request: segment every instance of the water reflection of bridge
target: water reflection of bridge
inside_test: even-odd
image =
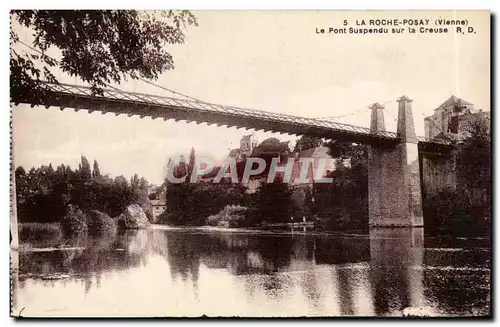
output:
[[[159,230],[131,232],[110,242],[110,246],[93,247],[69,254],[62,252],[56,255],[39,252],[21,254],[21,274],[32,273],[66,273],[78,278],[89,276],[86,285],[87,290],[99,286],[98,281],[112,271],[121,271],[126,275],[131,267],[142,266],[146,269],[155,269],[151,263],[160,259],[164,261],[168,270],[156,273],[162,278],[152,284],[184,285],[181,292],[191,292],[200,304],[207,301],[207,287],[216,293],[221,302],[236,297],[241,306],[253,307],[265,298],[271,307],[275,301],[286,308],[297,307],[294,312],[276,307],[274,314],[381,315],[400,314],[405,307],[421,307],[430,304],[438,310],[448,311],[451,304],[455,310],[468,310],[473,303],[484,301],[488,298],[487,294],[472,291],[469,285],[453,273],[445,276],[427,272],[422,265],[440,266],[451,261],[441,255],[457,255],[451,251],[424,253],[422,230],[401,229],[397,230],[373,230],[368,237],[349,237],[265,235],[169,232]],[[487,259],[483,255],[469,254],[461,259],[483,265]],[[453,281],[455,292],[467,292],[467,298],[449,297],[448,292]],[[220,284],[214,290],[212,285],[216,280]],[[239,311],[232,314],[245,314]]]

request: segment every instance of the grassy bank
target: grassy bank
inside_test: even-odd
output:
[[[60,222],[52,223],[44,222],[18,223],[19,243],[22,248],[46,248],[76,246],[84,246],[90,241],[104,237],[108,237],[112,238],[117,233],[119,221],[122,229],[139,228],[146,227],[149,222],[141,207],[137,205],[128,207],[124,213],[118,217],[113,218],[102,212],[96,210],[92,210],[85,212],[75,206],[69,205],[64,217]]]
[[[18,225],[19,244],[24,247],[53,247],[59,245],[63,242],[64,238],[62,230],[60,223],[22,223]]]
[[[65,217],[61,223],[19,223],[19,243],[22,248],[46,248],[73,245],[77,243],[86,243],[85,239],[89,236],[110,236],[115,234],[117,227],[117,222],[112,218],[105,214],[95,210],[85,213],[76,208],[70,208]]]

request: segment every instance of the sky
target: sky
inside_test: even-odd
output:
[[[174,57],[175,69],[162,74],[156,83],[179,92],[210,102],[310,117],[345,116],[334,121],[369,127],[370,111],[365,109],[375,102],[384,103],[386,127],[391,131],[396,130],[397,98],[404,95],[411,97],[417,135],[424,135],[423,119],[453,94],[475,104],[477,109],[490,110],[490,33],[488,12],[421,12],[289,11],[195,11],[200,26],[187,29],[185,44],[172,46],[169,50]],[[81,155],[98,162],[101,172],[129,177],[136,173],[157,185],[164,180],[168,158],[177,160],[181,153],[187,157],[192,146],[198,156],[206,156],[216,161],[224,160],[231,149],[238,148],[240,137],[252,132],[240,129],[126,116],[74,110],[20,105],[12,109],[14,165],[27,168],[51,163],[54,167],[62,163],[77,167]],[[392,18],[464,18],[475,28],[476,34],[416,34],[348,35],[316,34],[316,28],[341,27],[344,18],[354,25],[357,19]],[[139,81],[128,81],[118,87],[123,90],[171,96],[168,92]],[[292,140],[292,136],[257,132],[259,140],[274,136],[282,140]],[[61,82],[81,84],[77,79],[57,73]],[[29,30],[18,30],[22,41],[29,42],[31,38]]]

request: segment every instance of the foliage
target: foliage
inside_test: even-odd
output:
[[[329,184],[318,184],[314,186],[313,194],[314,202],[313,209],[314,213],[324,224],[327,229],[364,229],[368,228],[368,182],[367,159],[368,150],[366,146],[349,143],[339,142],[330,142],[325,145],[329,148],[329,154],[336,159],[336,169],[330,173],[329,177],[333,177],[333,183]],[[350,163],[346,166],[344,162]]]
[[[192,148],[189,157],[189,161],[187,165],[182,158],[180,163],[174,167],[174,176],[178,178],[188,176],[183,183],[171,183],[165,179],[167,210],[158,217],[160,222],[172,225],[204,225],[208,216],[216,214],[227,205],[239,204],[244,201],[246,188],[242,185],[221,182],[216,184],[210,183],[190,183],[190,176],[193,170],[196,159],[194,147]]]
[[[365,170],[367,169],[368,151],[368,146],[361,144],[355,144],[347,142],[332,141],[325,144],[329,149],[329,154],[332,158],[336,158],[340,160],[349,160],[350,167],[357,167],[358,169]]]
[[[92,176],[92,172],[90,164],[88,160],[85,156],[81,156],[81,162],[79,165],[79,173],[83,181],[87,181],[91,180]]]
[[[166,193],[165,186],[163,184],[159,186],[154,186],[153,190],[152,191],[148,196],[150,200],[152,200],[159,199],[162,195]]]
[[[430,228],[461,235],[483,233],[488,232],[491,224],[491,142],[488,125],[485,120],[476,120],[471,127],[471,136],[458,145],[457,162],[457,174],[458,184],[456,189],[444,189],[434,196],[428,197],[425,202],[424,211],[426,218],[425,224]]]
[[[298,139],[293,152],[299,152],[307,149],[314,148],[315,148],[322,145],[323,143],[321,139],[319,138],[312,137],[305,135],[304,135],[299,139]]]
[[[60,244],[63,237],[60,223],[25,223],[18,225],[19,236],[19,240],[20,244],[27,245],[33,247],[52,247],[56,246]]]
[[[89,234],[94,235],[111,235],[115,233],[117,229],[117,224],[116,220],[110,217],[106,214],[96,210],[92,210],[87,214],[88,226],[88,230]]]
[[[293,194],[294,204],[293,211],[291,214],[294,218],[294,222],[302,221],[302,217],[306,217],[309,221],[312,220],[315,214],[314,210],[313,191],[310,187],[300,188],[302,187],[295,187],[293,190]]]
[[[192,148],[189,155],[189,160],[187,168],[188,170],[187,176],[187,180],[190,181],[191,177],[192,174],[195,167],[195,163],[196,159],[195,152],[194,148]]]
[[[226,206],[245,203],[246,199],[245,188],[242,184],[220,183],[215,184],[211,183],[183,183],[175,184],[167,183],[167,208],[165,212],[159,216],[160,222],[172,225],[204,225],[208,216],[216,214]]]
[[[246,225],[247,216],[246,215],[247,208],[242,206],[236,205],[227,205],[218,213],[214,215],[207,217],[206,221],[207,225],[215,226],[230,227],[241,227]]]
[[[99,178],[101,177],[100,170],[98,164],[96,160],[94,160],[92,174],[92,178]]]
[[[254,213],[256,215],[251,219],[255,223],[265,222],[272,223],[288,223],[294,208],[294,203],[292,197],[292,191],[288,185],[277,180],[275,183],[262,183],[259,187],[254,195],[253,202],[253,207],[256,209]]]
[[[424,209],[426,219],[425,223],[427,228],[432,231],[438,231],[441,233],[450,233],[458,235],[462,235],[481,234],[489,231],[491,223],[489,215],[489,209],[486,205],[476,204],[468,200],[464,194],[454,189],[443,189],[437,194],[428,198],[425,204]]]
[[[98,210],[112,217],[120,215],[127,206],[133,203],[146,207],[150,205],[147,193],[147,181],[143,178],[133,177],[130,184],[122,175],[113,179],[108,176],[101,176],[95,168],[99,166],[95,161],[94,170],[90,171],[90,165],[87,159],[83,156],[78,170],[73,171],[70,167],[62,164],[54,170],[51,165],[32,168],[27,174],[23,167],[18,167],[15,172],[16,180],[16,189],[18,216],[19,222],[61,222],[66,215],[68,206],[73,205],[85,212],[92,210]]]
[[[137,174],[135,174],[131,179],[130,185],[132,197],[132,202],[139,205],[145,213],[149,221],[152,221],[153,217],[153,210],[151,202],[149,199],[148,190],[148,181],[143,177],[139,178]]]
[[[253,149],[252,153],[252,157],[260,157],[266,159],[270,154],[273,158],[278,154],[282,156],[287,155],[289,151],[288,146],[288,142],[282,142],[278,139],[273,137],[274,138],[268,138],[263,141]]]
[[[19,43],[18,29],[11,29],[10,81],[12,98],[27,100],[36,104],[42,103],[49,94],[48,90],[39,83],[43,79],[53,82],[57,82],[54,68],[60,69],[71,76],[76,76],[91,85],[94,93],[102,93],[102,87],[111,82],[119,83],[130,76],[134,79],[140,78],[155,79],[163,72],[174,68],[174,62],[171,54],[167,51],[168,45],[184,43],[186,25],[197,25],[196,17],[188,11],[145,11],[123,10],[16,10],[11,12],[11,20],[18,22],[24,28],[32,31],[34,39],[32,46],[39,52],[24,52],[14,45]],[[59,50],[61,59],[57,62],[46,54],[52,47]],[[43,68],[39,68],[34,64],[34,60],[40,60]]]
[[[315,185],[313,194],[315,201],[313,208],[314,212],[323,222],[327,229],[366,229],[368,226],[368,195],[367,176],[363,174],[361,169],[356,169],[352,167],[345,167],[341,164],[338,164],[336,169],[330,175],[333,179],[333,183],[329,184],[319,184]]]
[[[166,196],[166,200],[168,204],[166,209],[163,213],[159,215],[159,222],[171,225],[180,225],[185,224],[186,220],[184,216],[184,210],[186,206],[186,200],[189,190],[189,184],[183,183],[170,183],[166,182],[166,187],[167,191]]]
[[[62,224],[61,224],[64,234],[69,236],[86,234],[88,231],[87,216],[79,208],[69,204],[66,214],[62,220]]]
[[[208,183],[191,184],[187,182],[181,183],[166,183],[168,208],[160,217],[160,222],[175,225],[201,225],[207,222],[212,225],[225,224],[231,224],[220,217],[227,213],[223,209],[230,205],[241,205],[248,208],[245,213],[244,225],[258,225],[263,222],[272,223],[289,223],[291,216],[308,217],[317,216],[324,219],[327,227],[332,229],[345,228],[363,228],[368,226],[368,199],[366,157],[367,153],[366,148],[361,146],[337,143],[329,145],[338,157],[337,169],[332,174],[335,180],[332,185],[321,184],[314,187],[313,191],[306,191],[304,203],[300,203],[293,194],[298,191],[293,189],[287,184],[281,182],[278,175],[274,183],[262,183],[254,194],[245,194],[246,188],[239,184],[223,183],[216,184]],[[181,163],[174,168],[178,177],[189,173],[189,165]],[[276,139],[272,138],[260,143],[266,148],[276,147],[281,143]],[[342,164],[347,159],[355,165],[346,167]],[[194,162],[194,154],[190,156]],[[211,218],[206,221],[207,216]]]
[[[459,147],[457,158],[457,163],[460,183],[468,189],[475,188],[483,188],[488,189],[491,193],[491,162],[492,158],[491,153],[491,139],[488,126],[486,120],[476,120],[471,127],[471,136],[465,140]]]

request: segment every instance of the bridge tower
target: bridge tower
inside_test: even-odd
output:
[[[369,222],[371,227],[412,227],[423,226],[423,215],[418,150],[418,141],[416,137],[411,104],[412,100],[403,95],[398,101],[398,113],[397,134],[400,141],[397,145],[378,145],[370,147],[368,155],[368,179],[369,201]],[[377,103],[371,106],[371,133],[385,131],[385,125],[383,112],[384,107]]]

